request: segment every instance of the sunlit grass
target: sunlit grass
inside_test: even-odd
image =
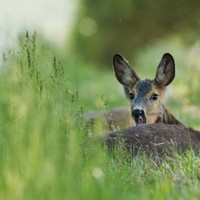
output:
[[[27,35],[21,39],[20,48],[18,54],[14,54],[7,59],[1,72],[0,87],[0,161],[0,199],[101,199],[198,199],[200,195],[200,160],[192,151],[188,151],[185,156],[178,156],[174,159],[167,159],[160,167],[145,157],[137,157],[131,159],[122,153],[113,158],[102,145],[92,140],[91,136],[97,134],[86,127],[82,116],[85,111],[92,110],[100,110],[128,104],[123,96],[123,91],[114,76],[112,71],[104,71],[88,65],[75,58],[59,59],[55,52],[38,40],[36,36]],[[177,101],[170,101],[168,105],[184,119],[181,112],[176,109],[182,110],[181,106],[177,107]],[[191,119],[186,119],[192,124]]]

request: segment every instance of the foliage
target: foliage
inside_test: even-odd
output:
[[[110,83],[117,84],[108,72],[98,71],[86,67],[84,63],[80,63],[76,58],[60,62],[54,51],[38,38],[35,33],[31,36],[27,31],[25,38],[20,36],[20,48],[18,53],[9,56],[1,70],[0,87],[0,160],[0,199],[100,199],[199,199],[200,195],[199,187],[200,169],[200,161],[193,151],[188,151],[185,156],[177,156],[173,159],[168,158],[161,166],[156,166],[155,163],[145,157],[136,157],[132,159],[123,154],[118,154],[114,159],[98,142],[92,141],[91,137],[94,133],[86,128],[82,116],[84,109],[104,109],[107,105],[107,98],[112,100],[114,94],[120,98],[111,106],[121,104],[120,89]],[[90,77],[94,84],[91,89],[88,81]],[[87,99],[93,99],[95,103],[91,102]],[[103,89],[106,93],[102,96]]]
[[[199,19],[200,15],[198,10],[199,6],[199,1],[195,0],[190,1],[184,0],[179,0],[175,1],[169,0],[157,0],[153,1],[145,0],[141,1],[135,0],[124,0],[123,2],[119,0],[113,1],[105,1],[107,0],[100,1],[82,0],[80,4],[79,12],[73,34],[73,52],[84,59],[102,67],[107,67],[111,64],[110,59],[115,53],[121,52],[129,57],[135,56],[138,51],[150,44],[152,44],[160,39],[177,35],[188,42],[194,41],[199,38]]]

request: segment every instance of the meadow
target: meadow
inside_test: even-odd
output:
[[[4,60],[0,76],[0,189],[0,199],[4,200],[33,199],[67,199],[71,200],[108,199],[151,199],[155,200],[168,199],[200,199],[200,158],[192,151],[187,151],[185,156],[176,154],[176,158],[168,158],[159,166],[145,156],[141,157],[129,158],[121,152],[113,158],[100,143],[92,141],[90,137],[105,131],[100,125],[91,129],[86,126],[83,114],[91,110],[100,111],[129,104],[125,98],[121,87],[115,79],[111,66],[111,70],[105,70],[84,62],[75,57],[63,57],[54,52],[53,48],[34,34],[29,35],[27,31],[26,36],[19,36],[19,49],[15,52],[10,52],[4,55]],[[169,90],[169,94],[167,98],[167,106],[180,120],[194,128],[199,128],[200,111],[200,96],[198,84],[199,78],[199,72],[197,54],[199,50],[198,45],[189,50],[182,46],[180,42],[175,39],[171,44],[167,41],[146,49],[137,58],[136,65],[142,67],[136,69],[144,77],[153,78],[158,63],[162,55],[162,45],[167,50],[171,50],[177,61],[178,68],[176,78]]]

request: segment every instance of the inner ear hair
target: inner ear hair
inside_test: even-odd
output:
[[[136,83],[139,79],[139,78],[134,71],[129,65],[127,61],[126,61],[124,57],[119,54],[115,54],[113,58],[113,65],[116,77],[119,82],[123,85],[129,88],[132,88]]]
[[[156,75],[155,79],[154,80],[157,86],[162,87],[168,86],[173,80],[175,76],[175,63],[173,58],[171,54],[167,53],[165,53],[162,58],[157,68]]]

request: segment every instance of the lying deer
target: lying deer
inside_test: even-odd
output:
[[[157,163],[167,154],[171,155],[175,149],[179,151],[183,151],[192,148],[200,153],[200,132],[187,127],[177,120],[164,106],[162,100],[166,87],[172,82],[175,76],[175,65],[173,57],[169,53],[164,54],[158,66],[154,80],[141,80],[131,68],[125,59],[121,55],[117,54],[114,56],[113,63],[117,79],[122,84],[128,89],[130,98],[132,115],[135,121],[137,126],[131,127],[120,131],[107,133],[104,141],[108,147],[112,149],[118,142],[122,140],[126,147],[133,155],[145,152],[149,155],[153,156]],[[138,126],[138,125],[145,124],[147,125]]]
[[[158,165],[166,155],[173,156],[174,151],[183,152],[188,149],[192,149],[196,152],[200,153],[200,131],[196,131],[188,127],[182,126],[175,124],[170,124],[156,123],[154,124],[148,124],[141,126],[134,126],[120,131],[107,133],[104,138],[104,142],[108,147],[111,151],[119,143],[124,146],[131,152],[133,156],[142,154],[145,152],[147,155],[152,157]]]

